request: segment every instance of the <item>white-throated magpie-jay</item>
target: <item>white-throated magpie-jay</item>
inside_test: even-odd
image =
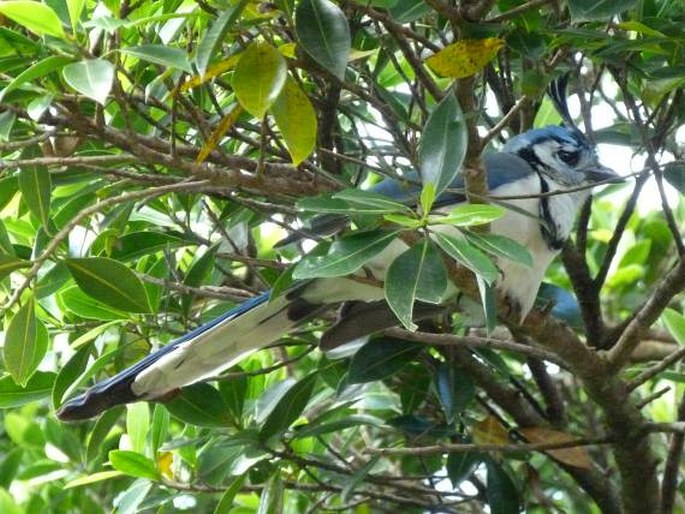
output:
[[[297,284],[284,294],[270,301],[268,292],[251,299],[160,349],[109,379],[95,385],[81,395],[67,401],[57,413],[61,420],[74,420],[90,418],[115,405],[162,397],[182,387],[215,375],[230,366],[247,353],[269,345],[328,306],[346,302],[360,302],[344,314],[356,329],[350,334],[343,330],[335,334],[338,339],[353,338],[396,324],[383,300],[383,287],[349,277],[315,279]],[[514,137],[498,152],[484,155],[490,195],[521,198],[506,201],[513,208],[491,224],[491,232],[505,236],[527,247],[533,259],[533,266],[528,268],[504,258],[497,263],[502,273],[497,288],[517,305],[524,317],[532,307],[545,271],[570,234],[577,213],[594,184],[616,178],[616,174],[599,163],[593,147],[577,128],[551,126],[529,131]],[[369,272],[378,283],[383,282],[388,263],[408,248],[402,240],[397,239],[359,271],[367,278]],[[387,178],[374,191],[405,201],[408,192]],[[443,193],[435,205],[455,205],[466,200],[457,193]],[[449,189],[463,189],[463,180],[459,175]],[[559,194],[546,194],[565,190],[573,191]],[[364,309],[365,303],[374,313]]]

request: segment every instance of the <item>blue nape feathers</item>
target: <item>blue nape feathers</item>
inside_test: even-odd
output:
[[[376,283],[363,283],[350,277],[316,279],[297,284],[283,295],[268,302],[268,292],[248,301],[153,353],[131,367],[66,402],[57,413],[61,420],[76,420],[90,418],[118,404],[162,398],[184,386],[212,377],[229,367],[246,354],[270,344],[330,306],[353,301],[343,312],[343,319],[325,338],[325,345],[332,346],[396,324],[396,320],[384,301],[383,289],[377,284],[383,282],[388,265],[408,247],[398,238],[364,267],[361,277],[371,274]],[[527,247],[533,259],[532,269],[505,259],[498,261],[501,275],[496,287],[526,315],[532,307],[546,269],[570,235],[578,211],[594,184],[617,178],[616,174],[599,163],[593,147],[577,128],[547,127],[526,132],[511,139],[500,152],[483,156],[492,198],[507,197],[500,203],[509,208],[505,215],[491,223],[491,231],[510,238]],[[376,186],[375,191],[408,204],[415,202],[419,188],[385,180]],[[436,208],[451,208],[466,200],[459,191],[464,187],[459,176],[446,193],[436,200]],[[414,313],[418,318],[434,315],[441,310],[440,306],[419,304]],[[327,233],[338,231],[345,222],[331,217],[318,225]]]

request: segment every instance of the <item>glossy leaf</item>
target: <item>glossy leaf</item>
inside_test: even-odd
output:
[[[458,488],[460,483],[469,477],[469,476],[480,463],[483,459],[483,455],[478,452],[455,452],[448,455],[446,466],[447,473],[454,489]]]
[[[529,251],[526,247],[515,241],[506,237],[497,234],[487,233],[464,232],[468,242],[486,252],[496,257],[506,258],[529,267],[533,266],[533,260]]]
[[[466,127],[461,109],[454,94],[447,94],[430,115],[422,133],[419,157],[422,184],[434,184],[436,197],[438,196],[450,185],[461,170],[467,147],[467,138]]]
[[[53,55],[41,60],[29,67],[18,75],[11,81],[7,85],[0,93],[0,101],[8,93],[24,84],[29,83],[54,71],[62,68],[73,61],[71,57],[59,55]]]
[[[284,485],[278,473],[275,473],[269,480],[263,489],[260,497],[259,504],[256,514],[283,514],[284,494]]]
[[[457,234],[452,234],[448,235],[441,232],[434,232],[432,235],[434,240],[438,245],[443,250],[460,264],[468,268],[481,277],[489,284],[493,283],[499,276],[499,271],[488,257],[482,252],[468,243],[464,236]]]
[[[0,2],[0,14],[4,15],[30,31],[40,36],[47,35],[53,36],[64,39],[66,37],[61,23],[55,11],[45,4],[37,1],[19,0],[13,0]]]
[[[73,32],[77,31],[80,18],[86,5],[86,0],[67,0],[67,5],[69,13],[70,20]]]
[[[276,100],[284,86],[287,75],[287,67],[284,57],[273,47],[267,43],[252,43],[242,55],[235,68],[233,80],[233,87],[237,97],[243,108],[258,119],[263,118],[267,111]]]
[[[63,68],[62,73],[65,80],[72,88],[89,98],[103,105],[105,105],[113,84],[114,76],[114,67],[110,62],[102,59],[94,59],[68,64]]]
[[[431,223],[457,226],[462,227],[484,225],[502,217],[506,211],[504,208],[495,205],[485,204],[467,204],[465,205],[460,205],[450,211],[445,215],[435,215],[430,218]]]
[[[387,196],[372,191],[359,189],[348,189],[334,194],[332,198],[343,200],[355,209],[359,208],[365,213],[375,213],[379,214],[399,212],[410,213],[413,211],[406,205],[395,201]]]
[[[234,478],[221,497],[213,513],[214,514],[230,514],[234,506],[234,500],[244,483],[246,476],[245,475]]]
[[[441,362],[436,375],[436,390],[448,423],[453,423],[457,416],[461,414],[475,397],[476,393],[475,385],[470,377],[462,370],[447,362]]]
[[[288,76],[283,88],[270,109],[279,130],[283,136],[285,143],[294,165],[298,165],[310,155],[316,147],[317,129],[317,116],[309,99],[296,82]]]
[[[90,296],[109,306],[129,312],[150,312],[150,307],[145,290],[139,278],[129,269],[117,261],[108,258],[95,257],[91,258],[68,259],[64,261],[80,289]]]
[[[40,166],[30,166],[22,169],[19,175],[19,185],[22,195],[30,210],[41,222],[44,227],[48,227],[50,222],[50,206],[52,185],[50,175],[46,167]]]
[[[48,348],[48,337],[47,328],[35,317],[35,304],[32,296],[17,312],[12,318],[6,332],[3,353],[5,368],[11,375],[15,382],[21,386],[25,387],[45,355]]]
[[[141,402],[126,404],[126,431],[129,437],[131,448],[134,452],[144,453],[147,443],[147,439],[150,429],[150,419],[149,404]]]
[[[338,239],[332,245],[328,254],[323,256],[305,256],[296,266],[293,272],[293,278],[300,279],[323,277],[334,277],[348,275],[358,270],[367,262],[386,248],[397,236],[397,232],[374,231],[355,233],[349,236]]]
[[[131,46],[119,49],[119,52],[136,57],[142,60],[169,68],[179,69],[188,73],[192,73],[192,69],[188,61],[186,52],[178,48],[155,44],[145,44],[147,45]]]
[[[179,396],[164,404],[171,415],[187,423],[199,426],[215,427],[224,426],[228,423],[227,409],[220,394],[215,388],[203,383],[198,383],[184,388]]]
[[[315,372],[293,384],[280,399],[266,419],[260,431],[260,437],[267,439],[284,431],[294,422],[299,418],[307,404],[313,392],[318,376]]]
[[[637,4],[636,0],[603,0],[599,1],[585,0],[569,0],[568,4],[572,19],[575,23],[590,21],[600,21],[604,22],[608,21],[611,17],[631,8]]]
[[[385,281],[385,297],[390,307],[402,324],[411,331],[416,328],[413,322],[412,314],[415,300],[420,300],[430,303],[439,303],[445,293],[448,281],[446,269],[439,253],[432,243],[427,240],[423,240],[406,251],[394,260],[388,269]]]
[[[349,383],[362,383],[380,380],[393,375],[406,365],[413,361],[422,350],[424,346],[420,344],[392,338],[384,337],[379,339],[371,339],[355,353],[351,360],[347,379]]]
[[[248,0],[242,0],[234,5],[229,5],[218,17],[212,24],[201,39],[196,51],[195,60],[196,66],[200,77],[204,76],[207,70],[209,63],[213,56],[219,52],[224,42],[227,33],[239,18],[248,2]]]
[[[10,255],[0,254],[0,279],[4,278],[14,271],[24,268],[30,267],[31,265],[30,261],[25,261],[17,257]]]
[[[86,294],[78,287],[78,286],[74,285],[58,292],[58,299],[65,310],[87,319],[108,320],[112,321],[126,319],[130,316],[126,312],[109,307]]]
[[[303,49],[321,66],[339,79],[343,80],[351,47],[351,37],[347,18],[340,8],[329,0],[303,0],[298,3],[295,16],[296,32],[298,41]]]
[[[486,465],[487,469],[486,498],[492,514],[518,514],[520,510],[520,497],[518,489],[514,482],[508,473],[504,470],[500,464],[489,458]]]
[[[141,454],[133,451],[117,450],[109,451],[109,460],[113,468],[128,475],[140,478],[145,478],[155,480],[159,479],[159,474],[153,461]]]
[[[24,387],[16,384],[11,376],[7,375],[0,378],[0,409],[14,408],[49,397],[51,391],[56,377],[56,373],[37,371],[27,382]]]
[[[661,318],[668,331],[680,345],[685,345],[685,316],[670,308],[666,308],[662,314]]]
[[[464,78],[475,74],[483,69],[487,63],[491,61],[506,42],[502,39],[494,37],[483,39],[468,39],[460,40],[447,46],[435,54],[426,59],[426,64],[440,76],[453,78]]]
[[[58,373],[53,386],[52,393],[52,404],[55,409],[59,407],[65,398],[65,394],[70,388],[70,387],[85,370],[90,356],[91,348],[88,346],[82,346],[69,360]]]

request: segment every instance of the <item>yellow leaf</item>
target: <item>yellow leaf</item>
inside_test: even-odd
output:
[[[169,479],[173,479],[173,473],[171,468],[173,461],[173,454],[170,452],[161,452],[157,459],[157,466],[161,474],[165,477]]]
[[[227,131],[228,131],[238,118],[242,112],[242,108],[240,105],[236,105],[221,121],[218,126],[210,136],[201,149],[196,159],[196,163],[202,163],[207,157],[217,146]]]
[[[297,166],[312,153],[316,145],[317,125],[316,114],[307,96],[293,79],[288,75],[285,85],[270,110],[283,137],[288,150],[291,156],[293,164]]]
[[[497,53],[504,44],[504,40],[494,37],[477,40],[467,39],[458,41],[444,48],[426,59],[427,65],[436,73],[444,77],[457,78],[463,78],[473,75],[482,69]]]
[[[204,75],[196,75],[190,78],[179,87],[177,92],[184,92],[205,83],[218,76],[234,68],[240,57],[240,53],[232,56],[228,58],[212,65],[208,67]]]
[[[545,443],[550,444],[568,442],[577,439],[575,436],[563,432],[545,428],[537,427],[520,428],[519,431],[530,443]],[[572,447],[545,451],[559,461],[578,468],[587,469],[591,469],[592,465],[589,456],[585,447]]]
[[[287,43],[278,47],[278,51],[286,58],[295,59],[296,57],[296,52],[297,44],[293,42]]]
[[[472,433],[473,439],[476,444],[487,445],[505,445],[509,444],[509,437],[508,432],[505,427],[502,426],[498,419],[493,416],[489,416],[474,425]]]

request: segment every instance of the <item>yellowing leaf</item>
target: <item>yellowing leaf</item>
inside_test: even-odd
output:
[[[504,44],[504,40],[496,37],[476,40],[467,39],[458,41],[444,48],[426,59],[427,65],[437,74],[445,77],[456,78],[463,78],[473,75],[482,69],[497,53]]]
[[[540,427],[519,428],[519,432],[531,443],[545,443],[550,444],[567,442],[577,439],[575,436],[562,432]],[[545,451],[559,461],[578,468],[587,469],[591,469],[592,465],[589,456],[585,447],[572,447]]]
[[[233,78],[233,87],[236,95],[243,108],[258,119],[263,118],[266,112],[276,99],[283,88],[287,75],[287,67],[284,57],[274,47],[267,43],[256,43],[250,45],[240,58],[236,66]]]
[[[294,165],[298,165],[311,154],[316,145],[317,125],[317,120],[315,112],[307,96],[293,79],[288,77],[285,85],[270,110],[274,117],[277,125],[282,134]]]
[[[509,444],[509,437],[508,432],[505,427],[502,426],[498,419],[493,416],[488,416],[483,420],[474,425],[472,434],[474,442],[477,444],[488,445],[505,445]]]
[[[173,461],[173,454],[170,452],[160,452],[160,453],[157,459],[157,466],[161,474],[165,477],[169,479],[173,479],[173,472],[171,468]]]
[[[177,93],[178,92],[184,92],[205,83],[218,76],[234,68],[240,58],[241,54],[235,54],[226,59],[211,65],[207,69],[204,75],[195,75],[179,86]]]
[[[295,59],[296,55],[297,44],[293,42],[287,43],[278,47],[278,51],[286,58]]]
[[[216,148],[227,131],[228,131],[238,118],[242,112],[242,108],[240,105],[236,105],[221,121],[218,126],[210,136],[201,149],[196,159],[196,163],[202,163],[212,151]]]

